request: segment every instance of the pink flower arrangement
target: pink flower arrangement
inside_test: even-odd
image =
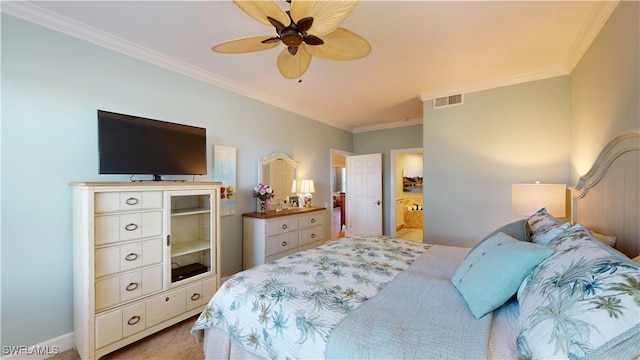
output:
[[[275,195],[272,188],[268,185],[260,183],[253,189],[253,196],[258,198],[263,201],[269,200],[270,199],[274,197]]]

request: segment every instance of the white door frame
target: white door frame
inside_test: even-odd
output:
[[[396,189],[396,155],[400,154],[411,153],[423,153],[423,148],[411,148],[409,149],[399,149],[390,151],[390,177],[389,181],[390,185],[390,197],[391,203],[389,208],[390,222],[390,233],[389,231],[391,237],[396,237],[396,213],[395,204],[397,196]],[[423,167],[424,170],[424,164]]]
[[[329,166],[330,166],[329,173],[329,178],[327,183],[333,186],[331,175],[333,167],[333,158],[334,154],[343,156],[347,157],[352,155],[352,153],[346,151],[330,148],[330,157]],[[330,228],[330,237],[333,241],[333,225],[334,227],[333,220],[333,188],[331,187],[328,195],[329,197],[327,204],[329,204],[330,216],[329,218]],[[345,206],[345,211],[347,210]]]

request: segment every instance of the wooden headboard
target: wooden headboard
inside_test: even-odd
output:
[[[603,234],[617,236],[616,249],[632,258],[640,255],[640,189],[640,127],[621,134],[612,140],[601,152],[591,169],[584,175],[580,177],[577,186],[572,189],[572,222],[582,224],[587,228]]]

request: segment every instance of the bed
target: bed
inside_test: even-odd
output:
[[[549,215],[544,208],[525,219],[508,224],[492,232],[473,248],[465,248],[410,242],[383,236],[349,236],[234,275],[221,286],[193,326],[192,332],[203,345],[206,359],[246,359],[289,358],[303,359],[420,358],[511,359],[574,358],[578,359],[631,358],[640,356],[640,265],[631,259],[640,254],[639,203],[640,128],[619,135],[604,149],[591,169],[572,191],[572,222],[564,222]]]

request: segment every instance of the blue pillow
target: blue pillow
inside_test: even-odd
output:
[[[451,281],[461,294],[473,315],[477,318],[481,317],[499,307],[514,295],[527,275],[539,264],[555,252],[549,247],[521,241],[501,232],[485,240],[472,249],[463,262],[458,268],[452,277]]]

